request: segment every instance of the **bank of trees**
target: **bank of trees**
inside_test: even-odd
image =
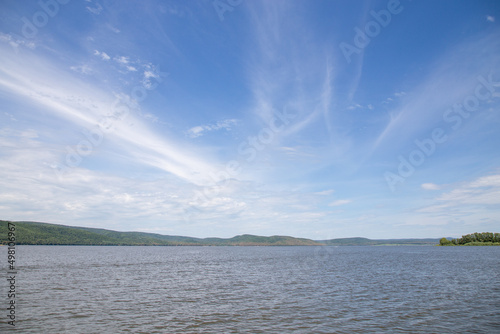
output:
[[[471,234],[464,235],[460,238],[456,239],[451,239],[451,240],[444,238],[440,239],[440,245],[443,246],[466,245],[500,245],[500,233],[484,232],[480,233],[476,232]]]

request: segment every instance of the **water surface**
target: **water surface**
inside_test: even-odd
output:
[[[16,331],[25,333],[265,333],[500,333],[500,247],[186,247],[38,246],[17,246],[18,263]],[[1,291],[7,291],[6,281],[2,280]],[[2,252],[6,254],[6,247],[1,247]]]

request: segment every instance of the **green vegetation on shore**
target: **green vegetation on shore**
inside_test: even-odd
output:
[[[464,235],[460,238],[454,239],[441,238],[439,245],[442,246],[500,246],[500,233],[485,232],[481,233],[476,232],[471,234]]]
[[[121,232],[103,229],[76,227],[43,223],[35,222],[15,222],[16,230],[16,244],[21,245],[119,245],[174,246],[255,246],[264,245],[289,246],[312,245],[321,245],[320,243],[307,239],[284,236],[273,236],[269,237],[250,235],[242,235],[227,239],[221,238],[204,238],[206,239],[178,236],[172,236],[149,233],[137,232]],[[7,244],[7,227],[8,221],[0,220],[0,244]]]
[[[174,236],[140,232],[121,232],[103,229],[68,226],[36,222],[14,222],[16,227],[16,244],[21,245],[102,245],[133,246],[137,245],[152,246],[313,246],[317,245],[338,246],[364,246],[403,245],[424,246],[435,245],[440,241],[436,239],[398,239],[376,240],[364,238],[344,238],[325,240],[313,240],[302,238],[296,238],[288,236],[272,236],[268,237],[244,234],[230,238],[197,238],[181,236]],[[0,244],[7,244],[7,227],[8,221],[0,220]]]

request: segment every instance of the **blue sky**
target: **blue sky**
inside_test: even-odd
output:
[[[7,0],[0,3],[0,209],[2,219],[31,220],[70,225],[202,237],[229,237],[240,234],[287,235],[317,239],[360,236],[374,238],[456,237],[469,232],[500,231],[500,3],[496,1],[228,1],[83,1],[71,0],[21,1]]]

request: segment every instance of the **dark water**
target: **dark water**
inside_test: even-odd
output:
[[[313,333],[500,333],[500,247],[92,247],[70,246],[18,246],[17,314],[16,332],[27,333]],[[6,280],[2,278],[1,293],[6,296],[7,287]],[[6,273],[6,247],[0,247],[5,257],[3,268]],[[1,320],[6,319],[6,309],[2,306]],[[11,330],[2,322],[0,332]]]

